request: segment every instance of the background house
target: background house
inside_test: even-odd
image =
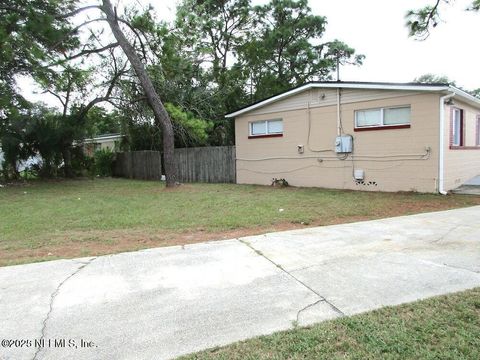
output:
[[[348,189],[392,191],[444,192],[455,188],[480,173],[480,100],[457,88],[444,84],[407,84],[340,82],[319,82],[307,84],[249,106],[226,116],[235,118],[237,166],[237,183],[270,184],[273,178],[285,178],[291,185]]]
[[[124,135],[116,133],[117,134],[103,134],[96,137],[83,140],[83,145],[85,154],[89,156],[93,156],[94,152],[97,150],[106,149],[110,149],[111,151],[115,151],[119,150],[119,147]]]

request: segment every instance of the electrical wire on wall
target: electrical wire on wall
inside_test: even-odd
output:
[[[380,168],[362,167],[363,169],[379,171],[387,170],[404,165],[404,161],[427,160],[430,158],[431,150],[428,146],[424,154],[406,154],[409,156],[415,156],[417,157],[389,158],[389,156],[398,156],[401,154],[387,155],[383,155],[387,158],[380,158],[381,156],[377,156],[377,158],[360,159],[357,161],[380,162],[401,162],[397,164]],[[332,161],[336,162],[339,160],[337,157],[321,158],[314,156],[300,158],[301,159],[310,159],[315,158],[320,164],[313,164],[287,170],[275,171],[254,170],[245,168],[240,168],[237,170],[241,170],[255,173],[266,174],[277,174],[290,173],[312,167],[325,168],[333,168],[338,169],[351,167],[347,165],[337,166],[327,166],[322,163],[325,161]],[[275,159],[298,159],[298,157],[280,157],[276,158],[250,159],[236,159],[243,161],[259,161]],[[355,164],[355,158],[359,156],[348,155],[352,162],[352,175],[354,178]]]
[[[400,154],[378,155],[357,155],[346,153],[345,161],[349,157],[354,158],[359,161],[394,161],[417,160],[429,160],[431,152],[431,148],[427,147],[424,153],[412,154]],[[319,162],[326,161],[335,161],[339,160],[339,157],[333,156],[328,157],[324,156],[321,157],[317,155],[309,155],[301,157],[295,156],[282,156],[259,158],[243,158],[237,157],[236,160],[245,161],[250,161],[254,162],[259,161],[273,160],[292,159],[318,159]]]
[[[341,105],[341,100],[342,92],[341,94],[342,89],[338,88],[337,89],[337,113],[338,131],[338,135],[340,136],[345,133],[343,126],[342,112]]]
[[[275,156],[260,158],[235,158],[239,161],[252,162],[257,162],[275,160],[300,159],[304,160],[311,159],[316,159],[318,163],[282,171],[273,171],[255,170],[243,168],[237,170],[263,174],[278,174],[291,173],[313,167],[324,168],[348,168],[351,166],[353,179],[356,181],[355,177],[356,161],[361,162],[396,162],[397,164],[381,168],[370,168],[362,166],[362,169],[383,171],[403,165],[405,161],[412,161],[429,160],[431,153],[431,148],[427,146],[424,153],[408,154],[389,154],[385,155],[361,154],[355,154],[354,143],[354,136],[346,133],[343,124],[342,108],[341,104],[342,98],[341,88],[337,88],[337,136],[351,136],[351,147],[350,152],[338,152],[333,148],[319,149],[313,148],[311,143],[312,129],[311,102],[307,101],[307,145],[307,149],[313,153],[325,153],[330,152],[335,153],[330,156],[316,155],[303,155],[303,150],[301,156]],[[322,163],[332,161],[336,162],[350,160],[352,165],[331,166],[326,166]]]
[[[311,131],[311,114],[310,101],[308,101],[307,104],[307,120],[308,124],[307,139],[307,148],[312,152],[333,152],[333,149],[314,149],[312,148],[310,143]]]

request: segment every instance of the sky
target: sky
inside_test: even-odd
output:
[[[340,73],[341,81],[409,82],[426,73],[445,75],[465,89],[480,89],[480,47],[477,40],[480,33],[480,13],[468,12],[464,10],[472,0],[455,0],[450,4],[444,4],[441,9],[442,21],[425,41],[418,41],[408,36],[408,31],[405,25],[405,15],[408,10],[415,9],[436,2],[433,0],[308,0],[313,14],[327,17],[328,23],[323,41],[338,39],[355,48],[357,53],[366,55],[363,65],[358,67],[350,65],[342,66]],[[158,19],[170,21],[174,18],[176,2],[160,0],[118,0],[122,3],[147,5],[152,3]],[[34,101],[40,99],[54,106],[56,99],[49,99],[46,95],[34,94],[31,82],[23,80],[21,85],[27,98]],[[252,0],[253,5],[266,3],[266,0]]]
[[[480,88],[480,47],[476,42],[480,33],[480,13],[463,11],[471,1],[465,0],[454,0],[451,5],[445,4],[441,9],[442,21],[425,41],[417,41],[408,37],[408,31],[405,25],[405,15],[408,10],[435,3],[432,0],[308,0],[314,15],[326,16],[328,23],[324,41],[339,39],[366,56],[363,66],[344,66],[341,70],[341,80],[354,81],[408,82],[421,75],[431,73],[448,76],[451,80],[455,80],[458,85],[470,89]],[[173,20],[175,9],[175,1],[157,1],[152,3],[160,19]],[[252,0],[252,4],[265,4],[266,0]],[[147,5],[149,0],[133,0]]]

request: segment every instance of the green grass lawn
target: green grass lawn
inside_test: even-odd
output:
[[[248,340],[223,347],[202,352],[181,358],[185,359],[213,359],[238,360],[285,359],[469,359],[475,360],[480,359],[480,288],[467,291],[429,299],[399,306],[389,307],[359,315],[321,323],[311,327],[294,329]]]
[[[0,265],[5,265],[49,259],[95,255],[150,247],[197,242],[314,225],[323,225],[453,208],[480,204],[480,197],[455,195],[445,196],[408,193],[379,193],[300,188],[281,188],[228,184],[188,184],[172,190],[166,189],[162,183],[121,179],[84,180],[48,182],[33,181],[26,185],[8,186],[0,189]]]

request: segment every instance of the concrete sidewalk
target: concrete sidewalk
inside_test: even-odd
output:
[[[0,268],[0,339],[25,340],[0,349],[0,359],[164,359],[239,340],[290,328],[297,322],[302,325],[404,302],[480,286],[480,206],[463,209],[350,224],[304,229],[209,243],[155,249],[100,257],[57,261]],[[35,347],[35,339],[44,339],[44,347]]]

